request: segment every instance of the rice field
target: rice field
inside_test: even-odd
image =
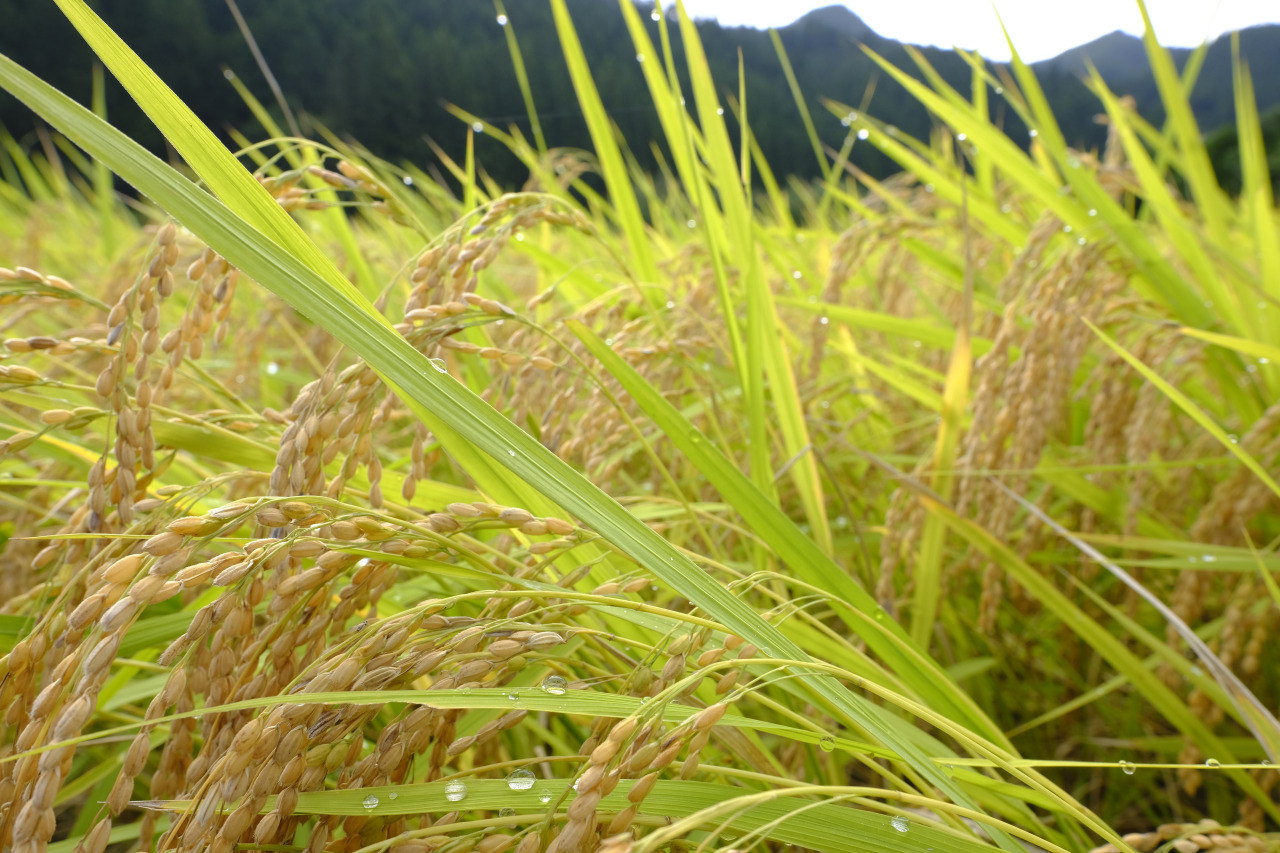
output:
[[[57,2],[185,159],[181,170],[158,159],[1,56],[0,84],[50,123],[47,145],[0,148],[0,843],[13,851],[240,850],[423,853],[727,851],[1187,853],[1280,851],[1277,472],[1280,459],[1280,227],[1246,65],[1236,76],[1243,191],[1231,198],[1217,186],[1173,63],[1149,34],[1146,44],[1170,122],[1153,128],[1095,79],[1109,138],[1103,151],[1069,149],[1027,67],[999,73],[974,55],[972,92],[954,92],[929,71],[883,67],[938,117],[931,139],[913,139],[844,104],[827,104],[849,133],[820,184],[791,182],[752,150],[748,105],[715,85],[688,19],[665,19],[658,45],[623,2],[665,137],[666,175],[638,174],[611,128],[562,0],[550,0],[595,151],[542,148],[513,129],[478,124],[530,167],[521,192],[495,187],[475,160],[440,162],[447,184],[414,165],[385,163],[347,140],[288,138],[246,91],[272,136],[230,153],[79,0]],[[846,166],[856,145],[893,157],[903,173],[882,184]],[[1012,141],[988,116],[997,97],[1036,133]],[[684,40],[686,90],[671,60],[670,39]],[[140,193],[115,193],[112,172]]]

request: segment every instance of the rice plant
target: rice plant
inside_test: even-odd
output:
[[[1027,66],[1004,73],[972,55],[973,92],[951,90],[920,60],[917,76],[883,65],[940,120],[931,140],[915,140],[842,103],[829,106],[849,135],[820,186],[789,185],[751,146],[749,103],[716,87],[688,16],[664,17],[654,45],[630,3],[621,2],[665,134],[666,179],[635,172],[598,96],[563,0],[550,0],[595,151],[564,151],[482,123],[530,167],[530,184],[516,194],[487,183],[475,162],[443,162],[462,194],[338,139],[306,140],[277,133],[232,155],[81,1],[57,3],[184,158],[190,176],[159,161],[96,116],[0,56],[0,83],[60,134],[39,153],[6,143],[0,156],[0,297],[6,341],[0,368],[0,536],[0,843],[17,851],[305,849],[311,853],[757,850],[1176,853],[1277,850],[1277,555],[1280,229],[1246,65],[1236,71],[1243,191],[1231,199],[1215,184],[1181,79],[1148,27],[1146,43],[1170,122],[1156,129],[1094,78],[1110,137],[1103,152],[1068,149]],[[874,145],[901,165],[902,176],[881,184],[847,164],[856,145]],[[1036,130],[1027,151],[989,119],[997,96]],[[110,172],[137,188],[140,202],[113,194]]]

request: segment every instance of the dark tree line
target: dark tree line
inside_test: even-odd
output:
[[[516,124],[529,136],[529,125],[496,12],[488,0],[240,0],[240,8],[294,109],[389,160],[431,161],[428,136],[453,157],[462,158],[467,128],[443,107],[452,102],[500,127]],[[235,128],[255,139],[262,131],[221,71],[229,67],[272,109],[271,95],[224,0],[96,0],[91,5],[214,130]],[[823,97],[857,106],[874,79],[870,114],[917,137],[928,137],[932,118],[856,46],[860,41],[901,67],[915,68],[902,44],[878,37],[845,11],[827,8],[780,32],[824,143],[838,149],[846,131],[819,101]],[[768,34],[704,21],[699,28],[715,79],[726,94],[738,92],[738,50],[742,52],[750,122],[763,151],[776,173],[814,178],[818,168]],[[662,137],[616,0],[567,0],[603,100],[643,168],[657,168],[648,143]],[[90,97],[93,56],[49,0],[0,0],[0,51],[86,104]],[[521,45],[546,139],[552,146],[589,147],[589,139],[564,62],[547,0],[507,0],[506,11]],[[1066,55],[1037,68],[1070,143],[1086,148],[1100,146],[1106,132],[1092,120],[1101,107],[1081,82],[1079,59]],[[1155,84],[1133,39],[1116,38],[1093,55],[1116,91],[1132,95],[1153,122],[1162,119]],[[1192,101],[1205,130],[1233,121],[1229,42],[1225,38],[1211,47]],[[1280,27],[1259,27],[1242,34],[1241,42],[1254,72],[1260,107],[1280,103]],[[111,122],[156,151],[164,152],[163,140],[117,84],[107,88]],[[476,152],[489,173],[505,185],[520,185],[525,171],[492,139],[480,138]],[[970,68],[953,52],[925,47],[921,50],[946,81],[968,92]],[[35,121],[22,105],[0,93],[0,122],[19,139],[28,138]],[[875,176],[893,172],[893,164],[863,145],[853,160]],[[1026,139],[1025,128],[993,95],[992,112],[1016,139]],[[658,26],[644,4],[641,13],[656,43]]]

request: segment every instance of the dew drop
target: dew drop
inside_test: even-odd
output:
[[[413,186],[414,182],[413,178],[407,175],[403,177],[402,181],[405,186]]]
[[[446,374],[448,373],[446,362],[440,358],[431,358],[429,361],[434,369],[439,373]]]
[[[1204,562],[1216,562],[1216,556],[1212,554],[1205,554],[1200,558]]]
[[[799,270],[793,270],[791,275],[794,280],[800,280],[804,274]]]
[[[1209,768],[1217,768],[1221,766],[1220,761],[1214,758],[1210,758],[1205,761],[1205,766]]]
[[[957,141],[965,141],[967,138],[967,134],[961,133],[956,136]]]
[[[866,140],[870,137],[870,132],[865,128],[863,128],[858,131],[857,136],[858,140]]]
[[[515,816],[516,813],[514,808],[507,807],[500,809],[499,813],[499,817],[503,817],[503,818]]]
[[[552,798],[552,795],[550,791],[542,791],[538,796],[540,803],[546,804],[550,802]]]
[[[693,229],[697,227],[697,222],[693,219],[689,219],[686,223],[688,228]]]
[[[266,367],[266,372],[270,375],[275,375],[279,372],[280,368],[279,364],[273,361],[269,363]]]
[[[482,122],[475,122],[472,126],[473,131],[476,133],[483,133],[484,129]]]
[[[562,677],[557,675],[553,675],[548,677],[542,682],[541,687],[543,691],[552,695],[563,695],[566,691],[566,680]]]
[[[995,94],[999,95],[1004,93],[1003,87],[998,86],[994,88]]]
[[[459,780],[455,780],[448,783],[445,788],[445,797],[448,802],[458,802],[464,799],[467,794],[467,788],[465,783]]]
[[[820,748],[825,752],[832,752],[835,747],[835,741],[833,737],[828,735],[821,738],[819,742]]]
[[[514,702],[519,700],[519,695],[516,693],[507,693],[507,700]]]
[[[1096,217],[1097,215],[1097,210],[1095,209],[1089,209],[1086,214],[1090,217]]]
[[[1034,138],[1038,136],[1038,131],[1035,129],[1031,129],[1028,131],[1030,138]]]
[[[524,791],[531,789],[535,782],[535,776],[531,771],[521,768],[513,771],[507,778],[507,785],[511,790]]]
[[[508,24],[509,20],[507,15],[503,14],[499,14],[496,18],[497,25],[505,27]]]
[[[1129,762],[1121,760],[1119,764],[1123,772],[1127,775],[1133,775],[1136,771],[1136,766]]]
[[[667,301],[665,304],[666,309],[670,310],[676,308],[676,303],[673,301]]]
[[[398,798],[398,792],[393,791],[388,794],[388,798],[391,800],[394,800]]]
[[[719,117],[724,115],[724,109],[721,107],[716,109],[716,113]]]
[[[650,14],[651,20],[657,22],[661,20],[662,16],[660,12],[655,8]]]
[[[368,795],[362,802],[363,807],[367,810],[374,810],[380,803],[379,798],[373,795]]]
[[[829,318],[828,318],[824,316],[819,319],[819,323],[822,325],[828,325],[829,323]]]
[[[516,457],[516,453],[513,449],[509,449],[508,451],[508,455],[512,457]]]
[[[1265,766],[1268,767],[1272,765],[1271,761],[1267,759],[1264,759],[1260,762],[1261,766]]]
[[[891,824],[896,831],[904,833],[909,832],[910,828],[910,821],[906,818],[902,816],[894,816],[891,820]]]
[[[638,63],[642,63],[646,60],[643,54],[636,54],[636,60]]]

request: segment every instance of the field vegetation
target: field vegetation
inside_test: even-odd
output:
[[[975,55],[969,92],[882,66],[937,118],[929,139],[915,139],[847,104],[827,104],[849,129],[840,151],[813,144],[826,178],[794,184],[752,144],[749,101],[714,87],[693,25],[664,17],[655,43],[633,5],[621,2],[663,132],[660,173],[643,174],[604,111],[563,0],[550,2],[594,150],[563,150],[457,112],[528,165],[529,184],[506,193],[472,157],[440,162],[452,183],[377,158],[346,140],[289,138],[245,90],[270,137],[229,152],[80,0],[57,3],[185,160],[174,169],[3,56],[0,84],[52,126],[41,147],[0,152],[0,300],[5,348],[0,365],[0,845],[16,851],[253,850],[348,853],[813,850],[827,853],[1049,851],[1264,853],[1279,850],[1279,556],[1280,226],[1247,64],[1235,65],[1240,193],[1219,188],[1175,66],[1150,31],[1145,41],[1168,121],[1156,128],[1094,78],[1108,143],[1096,152],[1068,148],[1028,67],[997,75]],[[883,183],[847,165],[853,146],[874,146],[903,170]],[[997,97],[1034,133],[1029,153],[987,118]],[[141,197],[115,193],[112,172]]]

